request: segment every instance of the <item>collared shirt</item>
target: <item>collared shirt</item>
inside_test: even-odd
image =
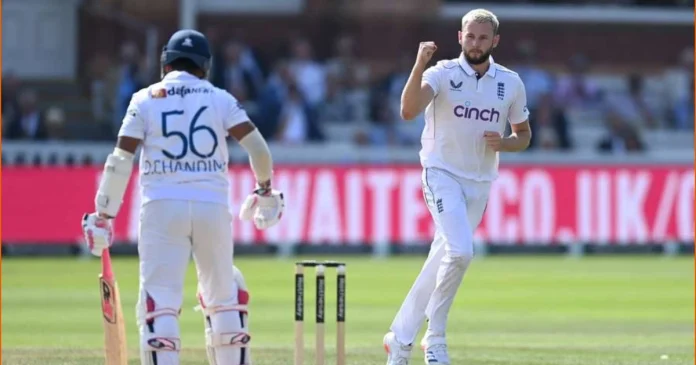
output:
[[[141,203],[159,199],[181,199],[228,204],[229,184],[228,168],[229,156],[226,140],[230,128],[249,119],[246,113],[236,99],[226,91],[215,87],[209,82],[185,72],[174,71],[167,74],[161,81],[139,91],[133,95],[118,135],[132,137],[143,141],[139,164],[140,186],[142,195]]]
[[[422,82],[430,86],[433,90],[435,95],[425,110],[425,125],[421,138],[420,160],[424,168],[432,167],[442,169],[457,176],[477,181],[494,181],[498,174],[498,153],[487,146],[483,137],[484,132],[491,131],[504,135],[506,123],[518,124],[528,120],[529,114],[526,103],[526,95],[524,85],[518,74],[496,63],[490,57],[490,66],[484,75],[479,75],[466,61],[462,54],[458,59],[442,60],[425,71]]]

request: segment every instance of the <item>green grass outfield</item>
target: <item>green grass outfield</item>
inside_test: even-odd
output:
[[[448,337],[453,365],[670,365],[694,363],[694,304],[693,257],[598,257],[575,259],[560,257],[507,257],[479,259],[471,266],[451,312]],[[2,364],[102,364],[102,328],[97,281],[100,261],[76,259],[12,259],[2,260]],[[347,262],[347,332],[348,364],[385,364],[382,338],[423,261],[422,257],[375,259],[368,257],[337,258]],[[293,259],[239,257],[236,263],[244,273],[251,292],[252,357],[255,365],[292,363],[293,329]],[[195,270],[191,264],[188,274],[184,308],[181,318],[183,364],[206,364],[201,314],[194,311]],[[137,333],[133,317],[137,290],[138,268],[136,258],[115,258],[115,270],[121,290],[127,325],[131,364],[139,364],[137,353]],[[327,281],[327,352],[333,361],[335,332],[335,273],[330,271]],[[306,341],[308,349],[313,346],[314,276],[308,275],[306,283]],[[414,349],[412,364],[423,364],[422,353]],[[312,363],[310,351],[305,357]]]

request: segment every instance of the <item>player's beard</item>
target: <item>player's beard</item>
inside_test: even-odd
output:
[[[492,52],[492,47],[485,51],[484,51],[479,54],[472,54],[470,50],[468,53],[465,49],[462,50],[464,54],[466,60],[469,64],[474,65],[479,65],[485,63],[489,58]]]

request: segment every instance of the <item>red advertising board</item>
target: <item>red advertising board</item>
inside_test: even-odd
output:
[[[493,185],[483,221],[476,231],[476,238],[501,244],[554,244],[577,241],[605,244],[626,244],[657,243],[673,240],[690,243],[694,237],[694,169],[690,166],[679,165],[629,166],[515,166],[501,169],[500,177]],[[277,166],[274,185],[286,194],[286,211],[281,224],[265,231],[257,231],[251,223],[235,220],[231,227],[237,244],[292,243],[355,245],[387,242],[422,245],[431,242],[433,225],[422,198],[420,167],[406,166]],[[101,168],[96,167],[73,168],[3,167],[2,229],[4,242],[71,243],[81,239],[80,215],[91,210]],[[115,226],[116,240],[136,242],[139,210],[137,178],[134,174]],[[247,168],[233,168],[230,173],[231,188],[230,209],[236,214],[243,198],[253,187],[253,177]]]

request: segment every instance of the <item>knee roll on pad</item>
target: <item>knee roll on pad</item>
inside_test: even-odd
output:
[[[248,343],[250,342],[250,335],[246,332],[215,333],[210,329],[206,329],[206,343],[208,346],[215,347],[230,346],[239,348],[248,347]]]
[[[180,338],[176,337],[169,337],[164,334],[150,333],[144,335],[142,339],[142,346],[145,351],[179,351],[181,347]]]
[[[251,299],[242,273],[234,266],[234,284],[237,288],[237,303],[229,306],[222,306],[210,309],[214,309],[211,313],[228,310],[238,311],[242,313],[247,314],[249,300]],[[199,305],[194,308],[194,310],[203,312],[204,316],[210,316],[209,310],[205,304],[199,286],[199,290],[197,294],[197,298]]]

